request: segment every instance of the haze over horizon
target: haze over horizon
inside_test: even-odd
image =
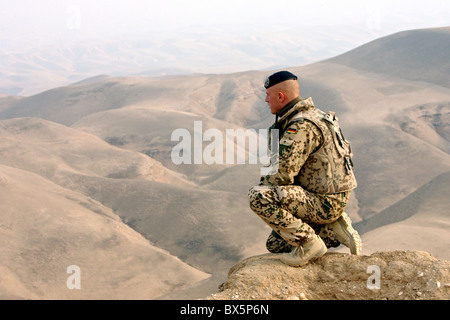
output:
[[[97,71],[96,66],[108,60],[95,55],[98,50],[115,58],[108,64],[112,75],[145,72],[158,69],[174,69],[178,73],[225,73],[296,66],[314,62],[343,53],[365,43],[396,32],[414,29],[441,27],[450,25],[450,2],[441,0],[419,1],[357,1],[353,0],[335,1],[277,1],[276,5],[267,0],[259,1],[216,1],[194,0],[189,2],[174,0],[160,2],[136,0],[126,1],[49,0],[39,1],[23,0],[11,3],[2,2],[0,34],[0,64],[8,76],[14,73],[5,62],[12,56],[20,56],[19,65],[30,62],[22,59],[33,55],[53,63],[55,52],[51,59],[44,54],[57,48],[66,49],[84,45],[92,50],[82,54],[75,52],[78,65],[72,68],[72,74],[79,73],[79,69],[88,69],[93,73],[83,72],[75,80],[90,76],[97,72],[108,72],[107,67]],[[119,71],[117,65],[125,64],[134,63],[131,67]],[[71,67],[58,65],[59,69],[70,71]],[[130,57],[130,52],[140,52],[140,55]],[[88,66],[76,67],[89,60]]]
[[[149,36],[149,32],[168,30],[177,30],[194,26],[204,26],[225,25],[231,27],[239,27],[244,34],[248,32],[247,26],[260,27],[263,33],[276,29],[297,26],[325,26],[344,25],[370,29],[374,34],[374,38],[403,30],[447,26],[450,22],[449,14],[450,6],[447,1],[439,0],[422,1],[388,0],[369,1],[344,0],[340,2],[321,0],[315,2],[282,0],[278,1],[276,7],[268,0],[253,1],[241,1],[233,0],[212,2],[203,0],[184,1],[172,0],[161,2],[137,0],[124,1],[120,0],[107,1],[103,0],[90,1],[84,0],[77,1],[69,0],[56,1],[52,0],[34,1],[23,0],[13,3],[8,3],[7,9],[0,12],[0,17],[3,22],[0,31],[0,38],[36,36],[35,43],[46,43],[69,38],[95,38],[137,34]]]

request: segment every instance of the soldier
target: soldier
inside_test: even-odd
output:
[[[333,112],[325,113],[315,107],[311,98],[303,100],[300,96],[297,76],[287,71],[280,71],[268,77],[265,83],[266,99],[272,114],[276,115],[276,120],[269,130],[278,129],[279,137],[278,170],[271,175],[262,176],[260,184],[250,189],[249,194],[250,208],[272,228],[272,232],[267,240],[267,249],[273,253],[283,253],[280,258],[283,263],[292,266],[301,266],[311,259],[324,255],[329,247],[338,247],[341,243],[350,248],[352,254],[360,255],[361,243],[359,235],[353,228],[349,216],[344,212],[350,193],[357,185],[353,170],[352,156],[349,142],[343,136],[338,124],[338,120]]]

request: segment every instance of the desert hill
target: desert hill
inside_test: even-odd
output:
[[[0,133],[2,137],[1,150],[1,164],[12,165],[22,169],[37,173],[44,177],[56,181],[63,176],[74,175],[87,175],[121,179],[132,179],[137,178],[187,186],[192,185],[189,181],[184,180],[181,175],[165,168],[157,161],[138,153],[112,146],[96,136],[81,132],[56,123],[37,118],[16,118],[0,122]]]
[[[50,198],[76,194],[103,207],[117,218],[117,223],[130,228],[153,246],[195,268],[202,274],[211,274],[214,281],[226,274],[230,267],[244,258],[265,252],[264,243],[270,231],[248,208],[247,190],[259,182],[260,164],[174,164],[171,158],[172,150],[177,143],[170,138],[175,129],[187,129],[193,137],[194,121],[202,121],[202,130],[215,129],[224,134],[227,129],[265,129],[275,120],[264,101],[265,95],[262,84],[271,71],[250,71],[232,74],[172,76],[155,78],[99,76],[27,97],[0,97],[0,163],[6,171],[17,170],[37,178],[60,188],[58,195],[45,189]],[[343,56],[313,64],[289,69],[300,76],[301,96],[311,96],[320,109],[337,111],[346,138],[352,142],[356,174],[359,183],[347,210],[361,232],[368,253],[380,250],[426,250],[439,259],[450,259],[449,251],[441,245],[449,240],[449,213],[446,194],[450,169],[449,138],[450,90],[446,84],[425,78],[408,77],[409,65],[396,64],[399,57],[382,60],[384,64],[401,68],[394,73],[378,68],[374,59],[371,68],[362,68],[358,63],[363,51],[356,49],[343,61]],[[207,295],[197,280],[206,279],[201,276],[187,281],[183,293],[177,296],[176,284],[152,297],[203,297]],[[367,45],[376,46],[379,52],[393,52],[417,66],[420,74],[421,60],[406,55],[400,50],[391,51],[405,34],[396,34]],[[426,30],[430,38],[450,39],[446,28]],[[428,75],[439,73],[445,58],[439,56],[427,69]],[[63,221],[51,214],[48,221],[51,228],[64,230]],[[24,199],[11,197],[9,208],[23,208]],[[423,30],[413,30],[405,35],[424,42]],[[40,233],[35,240],[36,246],[45,245],[45,237]],[[151,260],[157,272],[165,275],[165,270],[157,268],[158,262]],[[5,294],[12,293],[9,283],[3,287]],[[406,52],[411,49],[411,40],[404,43]],[[36,292],[34,298],[50,297]],[[432,55],[434,46],[424,46]],[[31,259],[30,264],[39,269],[36,261]],[[95,290],[97,297],[109,297]],[[14,260],[14,255],[7,254],[8,259]],[[142,291],[135,294],[147,298]],[[210,143],[203,140],[202,148]],[[24,277],[19,283],[27,284]],[[159,283],[150,288],[157,290]],[[9,233],[20,232],[12,228]]]
[[[357,69],[399,77],[410,80],[430,82],[441,86],[450,87],[450,62],[448,58],[448,52],[450,52],[450,43],[448,40],[450,33],[450,27],[444,28],[405,31],[373,41],[337,57],[330,59],[331,62],[346,65]]]
[[[113,211],[88,197],[61,187],[35,174],[0,164],[0,210],[2,217],[0,227],[0,236],[2,247],[0,254],[0,299],[97,299],[101,297],[105,299],[151,299],[209,277],[209,275],[187,265],[167,252],[153,246],[138,233],[123,223]],[[80,282],[82,290],[69,290],[66,284],[69,277],[67,268],[74,265],[78,266],[82,272]]]
[[[208,270],[227,265],[241,255],[246,243],[251,239],[246,235],[238,238],[235,232],[244,220],[251,226],[256,218],[250,215],[243,215],[240,220],[232,219],[231,213],[243,211],[248,205],[245,199],[235,200],[235,193],[210,190],[199,190],[195,184],[184,179],[182,175],[165,168],[157,161],[141,153],[114,147],[97,137],[59,124],[36,118],[16,118],[0,122],[0,132],[3,137],[0,150],[0,163],[35,173],[63,187],[83,194],[91,199],[97,200],[117,214],[127,223],[157,246],[167,248],[174,254],[189,263]]]
[[[279,261],[279,255],[270,254],[252,257],[242,260],[230,269],[227,280],[221,285],[218,292],[205,298],[209,300],[438,300],[447,300],[450,296],[450,284],[449,261],[442,261],[425,252],[417,251],[388,251],[374,253],[370,255],[357,256],[338,253],[330,253],[300,268],[293,268],[285,265]]]
[[[440,175],[397,203],[384,210],[373,217],[359,223],[355,226],[360,232],[364,233],[364,252],[369,253],[381,250],[406,250],[412,247],[422,251],[426,251],[438,258],[443,259],[447,259],[450,254],[448,244],[448,231],[450,228],[450,218],[448,213],[448,209],[450,205],[450,200],[448,196],[448,191],[450,187],[450,171]]]
[[[91,80],[78,82],[69,86],[56,88],[28,97],[23,98],[16,101],[12,101],[8,109],[3,112],[2,118],[9,118],[20,117],[26,115],[30,117],[37,117],[66,125],[70,125],[86,115],[111,109],[116,109],[131,104],[149,99],[155,100],[162,96],[167,97],[173,95],[174,91],[170,86],[170,81],[166,82],[162,82],[148,78],[142,79],[138,78],[122,79],[120,80],[107,76],[97,77]]]

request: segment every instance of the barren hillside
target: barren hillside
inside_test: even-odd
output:
[[[2,245],[0,253],[0,299],[153,299],[161,295],[208,278],[209,275],[193,268],[163,250],[153,246],[138,233],[123,223],[113,211],[93,199],[61,187],[35,174],[22,170],[0,165],[0,210],[1,214],[0,237]],[[67,284],[70,274],[70,266],[80,267],[81,275],[80,282],[81,290],[70,290]]]
[[[263,81],[272,71],[250,71],[232,74],[175,76],[155,78],[99,76],[27,97],[0,97],[0,157],[3,205],[0,237],[15,245],[16,251],[0,246],[1,267],[9,277],[1,282],[0,291],[6,296],[49,298],[53,296],[42,291],[50,285],[48,274],[60,259],[65,263],[73,258],[67,249],[72,243],[83,243],[83,251],[72,256],[85,259],[95,275],[99,274],[109,257],[121,261],[124,275],[107,288],[124,288],[115,296],[108,295],[102,290],[85,292],[86,297],[110,298],[122,296],[135,285],[142,289],[134,292],[138,298],[206,296],[201,281],[211,274],[213,281],[225,275],[230,267],[246,257],[265,253],[264,243],[271,230],[248,208],[247,190],[259,182],[260,164],[175,164],[170,155],[178,141],[173,141],[172,132],[183,128],[195,139],[194,122],[202,123],[201,151],[211,144],[203,135],[206,130],[215,129],[224,136],[227,129],[265,129],[275,120],[264,101]],[[439,259],[450,259],[450,253],[444,244],[450,239],[448,200],[447,194],[450,168],[449,139],[450,91],[442,66],[448,65],[448,56],[440,54],[450,39],[448,28],[410,31],[386,37],[336,58],[305,66],[289,68],[300,77],[301,96],[312,97],[319,109],[337,111],[345,137],[352,142],[358,187],[353,194],[347,211],[362,234],[364,250],[370,253],[380,250],[426,250]],[[130,232],[139,237],[145,250],[129,249],[125,246]],[[72,235],[70,224],[74,221],[66,211],[80,218],[80,233]],[[24,274],[32,270],[43,279],[32,283]],[[154,271],[151,276],[160,279],[151,284],[143,280],[149,268]],[[390,54],[380,61],[371,56],[373,52]],[[418,42],[424,44],[416,56],[410,52]],[[166,277],[180,269],[180,276],[173,282]],[[14,193],[5,181],[13,181],[20,193]],[[98,270],[94,270],[97,251],[100,255]],[[16,252],[33,251],[41,254],[20,255]],[[98,212],[108,212],[106,223]],[[161,263],[153,255],[153,249],[158,250]],[[124,240],[107,242],[103,237]],[[129,256],[119,256],[123,250],[128,250]],[[62,245],[57,247],[58,237],[63,237]],[[23,289],[16,293],[15,284]],[[177,290],[186,289],[178,296]],[[28,233],[34,236],[26,241]]]
[[[331,62],[350,66],[357,69],[399,77],[409,80],[429,82],[441,86],[450,87],[450,63],[448,55],[450,51],[450,43],[448,39],[450,35],[450,27],[445,28],[416,30],[402,32],[373,41],[337,57],[330,59]]]

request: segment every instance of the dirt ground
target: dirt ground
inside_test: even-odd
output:
[[[389,252],[377,252],[370,255],[357,256],[339,253],[329,253],[299,268],[294,268],[283,264],[279,259],[279,255],[268,254],[248,258],[240,262],[231,268],[227,280],[220,287],[220,291],[207,297],[208,300],[421,300],[450,299],[450,262],[436,259],[428,253],[419,251],[393,251]]]

